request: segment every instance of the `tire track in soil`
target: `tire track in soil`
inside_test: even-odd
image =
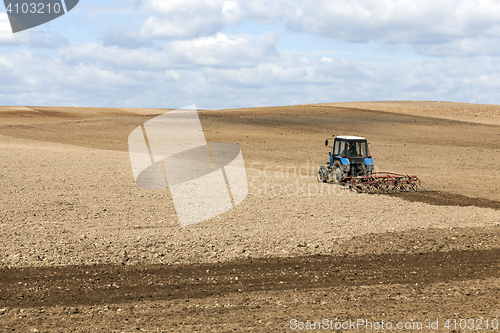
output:
[[[469,197],[464,195],[438,191],[427,191],[423,192],[406,192],[387,194],[394,197],[398,197],[411,202],[421,202],[433,205],[444,206],[459,206],[463,207],[470,206],[474,206],[482,208],[491,208],[496,210],[500,210],[500,202],[483,198]]]
[[[233,293],[247,293],[255,291],[304,290],[315,288],[334,288],[338,287],[401,284],[423,284],[500,277],[500,249],[482,250],[352,256],[310,256],[290,258],[250,259],[225,263],[180,265],[139,265],[135,266],[117,265],[74,266],[32,268],[0,268],[0,303],[4,307],[18,307],[94,305],[126,302],[168,300],[186,298],[200,298]]]

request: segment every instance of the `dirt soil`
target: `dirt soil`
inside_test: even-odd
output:
[[[382,101],[380,102],[350,102],[338,103],[316,104],[317,105],[324,105],[353,108],[376,110],[401,114],[417,115],[422,116],[454,120],[465,121],[476,123],[500,125],[500,105],[477,104],[427,101]]]
[[[243,152],[249,184],[249,196],[236,208],[210,220],[181,228],[168,190],[145,190],[135,186],[126,142],[132,129],[168,110],[34,107],[0,107],[0,235],[3,245],[0,249],[0,332],[288,332],[321,330],[350,331],[354,322],[358,331],[387,331],[390,322],[392,330],[419,331],[466,332],[500,329],[500,137],[499,106],[433,102],[362,102],[206,111],[199,112],[207,141],[237,142]],[[321,185],[315,180],[317,168],[329,157],[323,140],[334,135],[357,135],[367,137],[377,170],[417,175],[429,192],[386,195],[357,194],[334,185]]]

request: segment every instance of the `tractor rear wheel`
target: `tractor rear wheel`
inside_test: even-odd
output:
[[[340,182],[342,178],[342,170],[341,165],[339,161],[337,161],[333,164],[332,171],[332,182],[335,184],[340,184]]]
[[[369,174],[368,169],[366,165],[365,164],[362,168],[362,172],[361,170],[362,176],[368,176]]]

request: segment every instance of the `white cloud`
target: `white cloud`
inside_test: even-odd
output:
[[[275,46],[279,34],[274,32],[269,32],[262,35],[257,44],[244,38],[229,39],[226,35],[218,33],[214,36],[200,38],[195,40],[183,41],[175,41],[170,44],[169,48],[172,53],[192,64],[210,67],[221,67],[225,68],[230,67],[244,67],[255,66],[269,56],[278,55]]]
[[[334,0],[300,1],[288,1],[281,11],[277,14],[286,26],[298,31],[317,34],[336,39],[351,42],[366,42],[372,40],[387,43],[413,43],[449,41],[454,39],[479,35],[498,36],[500,25],[500,3],[496,1],[480,0],[444,0],[440,1],[428,0],[422,0],[417,2],[397,0],[358,0],[352,1]],[[260,12],[265,12],[266,2],[257,2],[262,4]],[[260,15],[254,8],[258,6],[254,2],[253,6],[255,15]]]
[[[66,47],[61,52],[61,59],[47,57],[42,54],[20,51],[7,56],[0,56],[0,86],[5,88],[0,94],[3,104],[70,105],[156,107],[180,107],[193,102],[203,108],[214,108],[340,101],[412,99],[461,101],[465,102],[498,103],[496,95],[500,87],[500,58],[432,58],[421,60],[403,60],[391,63],[358,61],[330,56],[317,59],[304,53],[290,52],[279,52],[269,56],[257,54],[241,63],[230,58],[242,56],[235,50],[252,46],[248,40],[216,35],[211,37],[192,40],[189,44],[179,44],[168,50],[155,51],[147,48],[128,50],[88,43],[78,47]],[[218,54],[216,49],[222,46],[233,50],[221,53],[220,62],[214,62]],[[185,50],[190,48],[209,55],[201,59]],[[237,65],[222,66],[224,62]]]
[[[313,2],[294,0],[271,1],[257,0],[251,2],[214,0],[165,1],[145,0],[138,5],[138,16],[124,18],[135,22],[136,30],[120,27],[111,28],[101,43],[81,35],[72,40],[85,41],[77,45],[70,45],[56,32],[52,34],[0,34],[0,46],[12,45],[30,48],[38,47],[55,48],[58,52],[39,52],[19,51],[15,48],[4,48],[0,60],[0,98],[3,104],[76,105],[155,107],[178,107],[193,103],[205,108],[212,108],[340,101],[412,99],[447,100],[468,102],[499,103],[497,92],[500,88],[500,12],[500,4],[485,0],[437,1],[423,0],[418,3],[400,0],[356,0],[352,1],[320,0]],[[267,32],[257,36],[253,30],[230,29],[233,33],[223,33],[221,29],[240,24],[245,20],[270,23],[279,20],[286,28],[307,34],[312,34],[361,46],[356,51],[367,55],[360,56],[339,49],[319,51],[296,52],[282,50],[291,44],[279,44],[280,33]],[[410,59],[405,59],[406,53],[399,58],[367,60],[381,49],[386,56],[389,48],[410,50]],[[7,15],[0,13],[0,28],[9,28]],[[326,38],[316,38],[311,47],[319,45]]]
[[[464,38],[444,43],[414,45],[414,50],[419,54],[429,56],[436,56],[441,57],[452,56],[456,57],[461,56],[465,56],[469,57],[486,55],[493,56],[500,56],[500,38],[489,38],[482,36],[474,38]]]
[[[244,18],[244,13],[238,2],[234,1],[212,0],[174,0],[170,1],[150,0],[141,1],[141,10],[153,14],[146,19],[138,36],[143,39],[164,38],[188,38],[211,35],[218,31],[222,27],[239,24]]]
[[[141,85],[142,78],[137,79],[139,73],[125,73],[121,71],[111,71],[91,65],[85,65],[79,64],[69,65],[57,59],[53,59],[41,54],[22,50],[7,56],[0,56],[0,68],[4,67],[10,72],[10,77],[0,76],[0,86],[5,86],[9,88],[1,91],[0,96],[3,105],[69,105],[73,104],[84,105],[103,105],[110,101],[109,96],[114,95],[115,100],[125,91]]]
[[[6,46],[14,45],[18,45],[25,44],[29,43],[30,39],[27,34],[13,34],[8,17],[7,12],[0,12],[0,45],[8,45]]]
[[[112,30],[104,37],[105,45],[132,47],[152,46],[151,41],[166,39],[188,39],[211,36],[230,26],[236,26],[246,20],[269,23],[279,20],[287,29],[297,32],[317,35],[342,42],[357,43],[374,42],[384,46],[399,45],[408,45],[412,51],[423,55],[444,56],[451,54],[462,55],[481,55],[496,54],[495,47],[479,48],[472,52],[467,46],[480,38],[490,45],[500,39],[500,2],[491,0],[423,0],[419,1],[391,0],[319,0],[315,1],[293,0],[256,0],[252,1],[232,0],[174,0],[170,1],[150,0],[138,1],[139,12],[148,16],[139,30],[129,30],[122,27]],[[447,45],[441,49],[438,45]]]
[[[93,66],[127,70],[154,70],[171,68],[173,66],[172,61],[164,51],[146,48],[131,49],[124,49],[117,46],[105,46],[98,44],[89,42],[79,46],[74,46],[63,48],[58,52],[66,62],[72,65],[93,65]]]
[[[62,48],[60,54],[65,60],[71,63],[84,63],[102,65],[109,67],[127,69],[139,69],[143,70],[160,69],[192,68],[197,66],[208,67],[234,68],[254,66],[268,58],[277,55],[275,47],[279,34],[275,32],[266,32],[255,41],[237,36],[230,38],[226,35],[218,33],[214,36],[200,38],[192,40],[172,41],[162,49],[143,48],[131,49],[126,49],[115,46],[105,46],[93,43],[87,43],[80,46]]]
[[[17,46],[26,45],[35,48],[43,48],[54,49],[63,46],[69,45],[68,41],[59,34],[57,33],[30,33],[29,31],[13,34],[8,17],[6,12],[0,12],[0,46]]]
[[[336,40],[355,43],[375,42],[384,45],[409,45],[411,50],[419,54],[437,56],[459,55],[469,56],[498,54],[497,42],[500,37],[500,2],[487,0],[445,0],[441,1],[425,0],[415,2],[398,0],[358,0],[354,1],[330,0],[309,1],[288,1],[280,12],[279,18],[285,26],[295,31],[319,35]],[[259,2],[253,2],[253,13],[259,18],[259,12],[255,10]],[[265,0],[261,12],[264,17],[269,16],[265,11]]]

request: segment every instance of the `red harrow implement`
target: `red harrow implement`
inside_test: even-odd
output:
[[[420,192],[425,190],[417,176],[404,175],[386,172],[377,172],[379,173],[374,173],[364,176],[358,176],[354,177],[350,176],[346,177],[340,181],[340,184],[350,187],[348,188],[356,191],[359,193],[387,193],[410,192]]]

